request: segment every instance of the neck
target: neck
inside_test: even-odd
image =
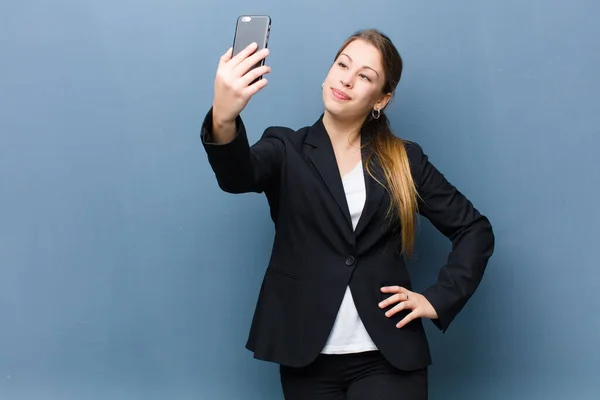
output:
[[[360,142],[360,132],[364,119],[340,119],[325,111],[323,119],[323,124],[329,136],[334,148],[338,148],[340,146],[355,146],[356,142]]]

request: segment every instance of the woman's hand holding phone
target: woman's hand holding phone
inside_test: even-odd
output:
[[[221,143],[231,141],[235,134],[235,120],[248,103],[251,97],[266,86],[268,82],[264,78],[252,83],[262,75],[268,74],[272,69],[268,66],[253,67],[268,56],[269,50],[265,48],[255,53],[258,44],[253,43],[232,57],[232,47],[220,58],[214,85],[213,114],[213,141]]]

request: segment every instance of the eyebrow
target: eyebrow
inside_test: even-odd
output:
[[[374,69],[370,67],[365,65],[361,68],[368,69],[372,70],[377,76],[379,76],[378,72]],[[352,63],[353,61],[352,59],[348,54],[344,53],[339,54],[346,56]]]

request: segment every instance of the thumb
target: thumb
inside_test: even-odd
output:
[[[225,54],[222,55],[220,59],[219,66],[220,66],[228,62],[232,57],[232,47],[230,47]]]

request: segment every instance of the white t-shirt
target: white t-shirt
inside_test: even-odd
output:
[[[348,286],[331,332],[325,346],[321,352],[325,354],[337,354],[354,353],[374,350],[378,350],[367,332],[357,312],[350,289]],[[366,199],[366,191],[362,163],[359,162],[355,168],[344,176],[342,180],[354,229],[355,230],[364,207]]]

